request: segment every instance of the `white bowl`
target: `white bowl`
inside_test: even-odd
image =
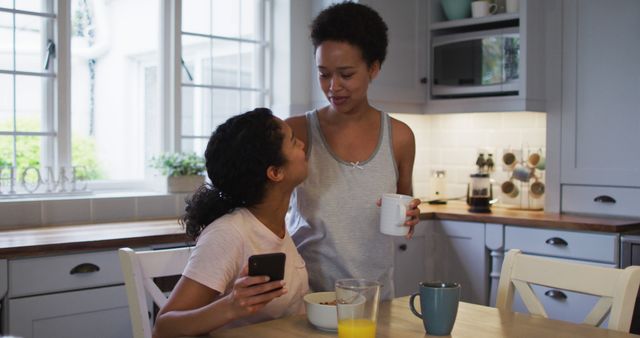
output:
[[[329,292],[319,292],[307,294],[303,298],[305,304],[308,321],[318,329],[328,331],[337,331],[337,305],[331,305],[319,304],[322,302],[334,302],[336,299],[335,292],[331,291]]]

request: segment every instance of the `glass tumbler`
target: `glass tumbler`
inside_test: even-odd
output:
[[[338,338],[375,338],[376,332],[376,327],[380,297],[380,290],[381,286],[379,282],[363,279],[341,279],[335,282],[335,286],[337,305],[338,327]]]

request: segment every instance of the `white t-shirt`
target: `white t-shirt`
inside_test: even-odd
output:
[[[284,295],[271,301],[260,311],[250,316],[242,318],[228,324],[224,328],[235,327],[296,314],[304,313],[304,306],[303,297],[308,291],[308,277],[304,260],[299,254],[287,231],[284,238],[279,238],[263,224],[246,208],[238,208],[232,212],[219,218],[205,228],[200,235],[183,274],[185,276],[225,295],[229,294],[233,288],[233,284],[251,255],[278,252],[283,252],[286,256],[284,278],[288,292]]]

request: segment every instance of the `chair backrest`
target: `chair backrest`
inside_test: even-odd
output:
[[[637,293],[640,282],[640,267],[632,266],[625,269],[619,269],[596,266],[522,254],[520,250],[512,249],[507,253],[502,268],[498,288],[496,307],[500,309],[511,311],[513,303],[515,290],[519,293],[527,309],[532,314],[549,318],[542,304],[533,291],[530,285],[540,285],[597,296],[601,297],[582,323],[598,327],[610,313],[608,328],[617,331],[629,332]]]
[[[152,334],[150,319],[152,312],[148,307],[146,294],[149,294],[154,303],[160,307],[164,306],[168,299],[158,286],[154,283],[153,278],[166,276],[181,275],[191,253],[192,247],[144,251],[135,251],[129,248],[119,248],[119,256],[124,277],[134,338],[150,338]]]

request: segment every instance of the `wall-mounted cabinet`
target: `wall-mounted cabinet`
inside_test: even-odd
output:
[[[427,4],[422,0],[407,0],[399,1],[377,0],[360,1],[378,11],[387,25],[389,42],[386,59],[378,76],[371,84],[368,95],[373,106],[388,112],[423,113],[427,98],[427,68],[428,63],[427,54]]]
[[[568,0],[563,2],[562,33],[562,153],[561,163],[562,205],[563,211],[591,212],[640,216],[636,203],[640,197],[640,153],[637,148],[640,143],[640,69],[637,64],[640,57],[640,19],[640,2],[633,0],[618,0],[605,2]],[[565,198],[566,194],[584,197],[583,202],[578,205]]]
[[[509,13],[500,13],[483,17],[454,20],[447,20],[442,9],[441,0],[430,0],[429,5],[429,44],[430,76],[426,112],[431,113],[502,111],[545,111],[544,66],[544,1],[519,0],[519,12]]]

